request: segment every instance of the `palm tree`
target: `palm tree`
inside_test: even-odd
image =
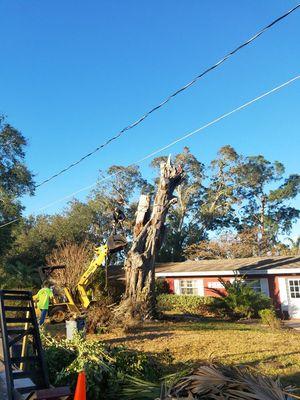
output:
[[[300,253],[300,237],[299,235],[296,239],[288,238],[288,240],[290,243],[290,249],[292,254],[295,255],[299,255]]]

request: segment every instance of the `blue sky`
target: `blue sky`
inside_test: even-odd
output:
[[[31,1],[2,0],[0,4],[0,48],[2,59],[0,65],[0,112],[28,138],[27,161],[38,182],[85,154],[192,78],[269,22],[296,4],[296,1],[252,0],[185,0],[154,0],[150,2],[142,0],[77,1],[73,0]],[[27,214],[96,181],[99,169],[104,170],[112,164],[129,164],[178,137],[300,73],[300,9],[213,72],[109,147],[37,191],[35,197],[24,199]],[[245,155],[263,154],[270,161],[279,160],[285,164],[287,174],[299,172],[300,80],[296,83],[236,114],[171,149],[174,154],[187,144],[200,160],[207,163],[214,157],[219,147],[228,143]],[[48,208],[46,212],[53,213],[66,207],[66,201]],[[141,167],[145,174],[149,173],[147,163]],[[89,192],[82,192],[79,197],[83,199]],[[292,234],[299,233],[299,223]],[[293,203],[300,206],[300,200]]]

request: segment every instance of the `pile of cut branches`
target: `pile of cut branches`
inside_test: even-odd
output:
[[[176,382],[161,399],[165,400],[186,399],[190,400],[199,399],[214,400],[218,399],[223,400],[227,399],[234,400],[285,400],[295,398],[299,398],[291,393],[291,387],[284,388],[279,381],[263,375],[257,374],[247,367],[233,367],[213,364],[202,366],[191,374],[183,377]]]

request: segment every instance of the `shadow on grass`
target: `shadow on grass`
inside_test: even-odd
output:
[[[169,332],[181,330],[188,331],[202,331],[209,330],[248,331],[254,331],[252,330],[260,331],[265,330],[261,327],[256,325],[249,325],[240,323],[224,321],[223,320],[209,319],[211,320],[193,321],[177,321],[173,322],[165,321],[159,321],[157,324],[155,323],[144,324],[144,325],[134,328],[135,333],[144,332]]]
[[[281,377],[280,380],[284,385],[291,385],[296,387],[295,394],[300,395],[300,372],[297,372],[293,374],[289,374]]]
[[[268,363],[275,365],[280,371],[281,367],[283,369],[294,365],[295,364],[291,361],[287,364],[282,364],[280,361],[280,357],[285,357],[295,355],[299,355],[299,351],[294,351],[296,352],[283,353],[270,355],[266,357],[260,357],[247,362],[248,363],[240,363],[243,365],[255,366],[259,364],[265,363],[270,364]],[[241,356],[244,354],[246,353],[242,353]]]
[[[241,325],[234,323],[230,323],[226,322],[221,324],[219,321],[218,323],[210,322],[211,323],[203,322],[204,323],[198,322],[200,323],[183,324],[180,328],[181,330],[190,331],[201,331],[210,330],[219,331],[217,330],[226,331],[253,331],[254,329],[254,328],[246,325]],[[259,330],[259,328],[257,328],[254,330]]]
[[[103,343],[112,344],[127,342],[134,341],[139,340],[137,341],[144,340],[153,340],[159,338],[163,338],[172,336],[172,334],[170,333],[147,333],[143,334],[140,334],[115,338],[107,339],[102,340]]]

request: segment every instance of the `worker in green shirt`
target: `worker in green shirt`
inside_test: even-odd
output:
[[[44,324],[47,314],[49,307],[49,302],[53,297],[53,293],[48,282],[44,282],[42,289],[38,290],[40,291],[33,297],[37,300],[37,307],[40,311],[41,315],[40,314],[39,324],[40,326]]]

